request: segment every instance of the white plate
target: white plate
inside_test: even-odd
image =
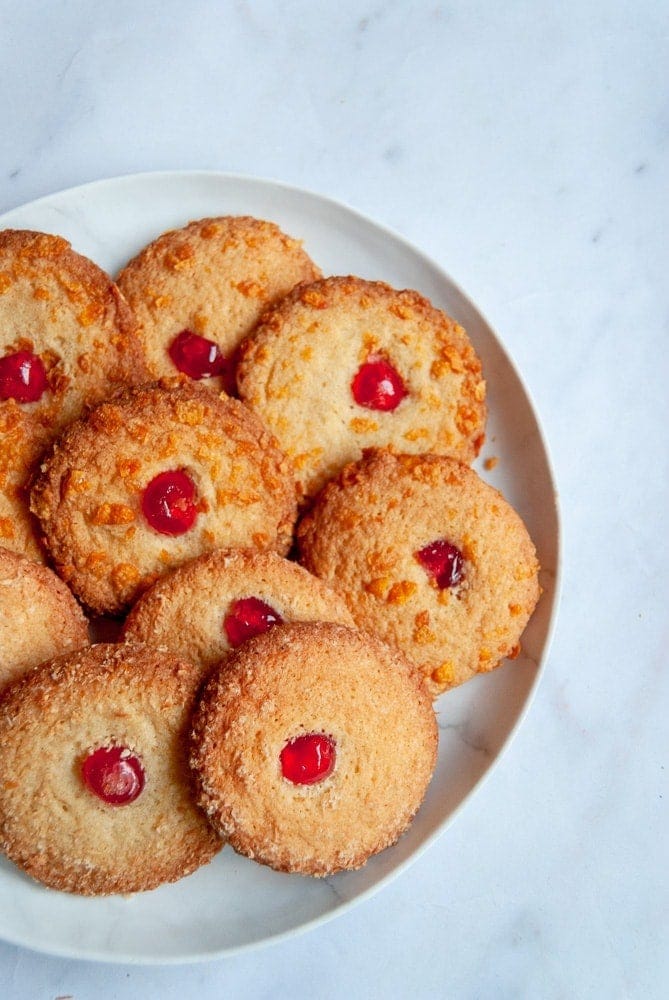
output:
[[[495,764],[528,707],[546,652],[557,602],[559,533],[555,489],[546,446],[528,392],[492,329],[473,304],[438,266],[396,235],[343,206],[316,195],[267,181],[203,172],[136,175],[89,184],[41,199],[0,216],[0,228],[31,228],[65,236],[76,248],[113,274],[146,243],[165,230],[205,216],[246,213],[275,221],[287,232],[304,240],[306,250],[327,274],[353,274],[419,290],[463,324],[481,357],[488,385],[490,414],[484,454],[500,458],[494,472],[482,474],[505,494],[524,519],[539,551],[544,594],[523,638],[523,656],[487,676],[480,676],[438,700],[440,743],[438,766],[424,803],[410,830],[397,845],[374,858],[361,870],[321,880],[278,874],[224,849],[212,863],[174,885],[130,897],[87,899],[45,889],[28,879],[4,858],[0,860],[0,937],[15,943],[64,956],[111,961],[168,963],[190,961],[230,954],[316,925],[364,899],[402,871],[441,833]]]

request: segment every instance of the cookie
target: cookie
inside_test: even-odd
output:
[[[310,496],[347,463],[359,458],[365,447],[393,446],[395,450],[413,453],[428,452],[446,454],[468,462],[476,456],[483,442],[486,412],[485,387],[480,362],[463,328],[413,290],[398,291],[383,283],[352,277],[331,277],[295,289],[273,308],[264,314],[252,336],[241,345],[237,376],[240,395],[261,417],[295,463],[303,491]]]
[[[31,508],[41,522],[46,546],[60,574],[85,604],[98,613],[118,614],[163,573],[206,551],[228,545],[286,552],[290,546],[296,513],[295,485],[290,464],[255,415],[237,400],[213,393],[193,383],[176,379],[138,387],[100,405],[85,418],[70,426],[45,460],[31,494]]]
[[[80,416],[85,406],[100,401],[120,386],[140,381],[147,376],[134,316],[110,278],[90,260],[74,252],[68,242],[60,237],[29,231],[7,230],[0,232],[0,437],[0,545],[40,560],[42,556],[28,511],[25,490],[27,481],[42,452],[66,424]]]
[[[53,888],[89,895],[136,892],[175,880],[208,862],[222,845],[193,801],[184,736],[201,674],[194,666],[141,646],[98,645],[44,664],[5,689],[0,702],[0,848],[30,876]]]
[[[173,375],[179,371],[216,389],[234,390],[234,353],[239,343],[250,331],[265,308],[300,282],[313,280],[321,274],[298,241],[289,237],[271,222],[243,216],[203,219],[162,235],[139,253],[120,273],[117,283],[140,319],[149,364],[154,376]]]
[[[539,597],[538,564],[534,546],[522,521],[498,491],[483,481],[472,468],[443,456],[394,455],[384,450],[369,450],[360,462],[346,468],[337,480],[327,485],[297,529],[303,565],[337,589],[346,599],[356,623],[396,645],[421,668],[433,696],[465,681],[478,672],[490,671],[506,657],[517,655],[519,639]]]
[[[285,621],[333,621],[352,625],[353,621],[344,600],[329,587],[298,565],[270,552],[262,553],[251,550],[230,549],[211,552],[191,561],[164,577],[139,598],[127,618],[122,631],[122,639],[148,643],[155,647],[167,648],[175,654],[206,669],[221,659],[247,639]]]
[[[424,796],[436,759],[437,729],[428,694],[406,658],[377,639],[341,625],[329,623],[294,623],[279,626],[237,648],[208,681],[193,717],[190,762],[196,776],[198,799],[215,827],[241,853],[279,870],[319,876],[362,866],[369,857],[394,843],[410,823]]]
[[[64,583],[48,568],[6,548],[0,547],[0,647],[2,654],[0,661],[0,690],[8,683],[45,661],[61,654],[88,645],[88,623],[80,607]]]

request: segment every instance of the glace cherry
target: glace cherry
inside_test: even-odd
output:
[[[444,539],[438,539],[414,554],[416,558],[427,571],[434,577],[439,588],[443,589],[454,586],[462,580],[464,566],[464,558],[461,551],[453,544]]]
[[[219,376],[223,378],[226,392],[231,392],[235,388],[233,365],[231,361],[223,355],[218,344],[187,329],[183,329],[173,340],[168,349],[169,355],[177,369],[191,378],[196,380]]]
[[[400,375],[391,363],[382,358],[371,358],[362,364],[351,383],[352,394],[357,404],[366,408],[381,411],[393,411],[408,394],[406,387]]]
[[[192,528],[197,518],[196,491],[194,483],[186,473],[180,470],[171,470],[159,474],[150,481],[143,493],[141,503],[142,511],[149,525],[159,533],[173,536],[183,534]]]
[[[29,403],[38,401],[48,386],[45,367],[40,357],[28,350],[22,350],[0,358],[0,400],[13,399],[21,403]]]
[[[267,603],[256,597],[249,597],[236,600],[232,603],[223,623],[228,642],[234,648],[256,635],[262,634],[275,625],[283,622],[281,615]]]
[[[283,777],[295,784],[313,784],[323,780],[331,774],[334,767],[336,756],[336,748],[334,740],[330,737],[321,733],[311,733],[294,739],[285,745],[280,755],[281,766]]]
[[[88,789],[106,803],[112,805],[125,805],[135,800],[143,790],[145,782],[144,770],[140,759],[123,746],[109,746],[96,748],[85,759],[82,766],[82,774],[84,782]]]

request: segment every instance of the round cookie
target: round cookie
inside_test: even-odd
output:
[[[517,655],[519,639],[540,595],[537,555],[523,522],[499,492],[484,482],[470,467],[443,456],[396,455],[384,450],[369,450],[360,462],[345,469],[337,480],[327,485],[297,529],[303,565],[337,589],[346,599],[356,623],[398,646],[422,671],[433,696],[499,664],[504,657]]]
[[[184,736],[201,674],[194,666],[141,646],[100,645],[48,662],[5,689],[0,705],[0,848],[32,877],[53,888],[89,895],[136,892],[178,879],[210,860],[222,844],[193,802]]]
[[[0,544],[38,560],[42,558],[28,510],[24,487],[41,453],[67,423],[80,416],[85,405],[100,401],[121,385],[138,382],[147,376],[135,318],[110,278],[93,262],[73,251],[69,243],[61,237],[30,231],[7,230],[0,232],[0,437]]]
[[[48,568],[6,548],[0,546],[0,647],[2,654],[0,661],[0,690],[7,684],[41,663],[61,654],[88,645],[88,623],[78,603],[63,582]]]
[[[133,389],[99,406],[85,418],[70,426],[44,462],[31,494],[31,508],[41,522],[45,543],[62,577],[88,606],[99,613],[119,613],[144,589],[169,570],[206,551],[225,546],[245,546],[287,552],[296,515],[296,497],[291,465],[255,415],[237,400],[211,392],[189,381],[166,380]]]
[[[190,762],[197,778],[198,798],[216,829],[241,853],[279,870],[321,876],[362,866],[369,857],[394,843],[410,823],[424,796],[436,759],[437,729],[428,694],[407,659],[375,638],[333,623],[291,623],[254,638],[232,653],[209,679],[193,717]]]
[[[297,288],[263,316],[253,334],[241,346],[237,376],[240,395],[261,417],[296,464],[303,491],[310,496],[367,447],[393,446],[397,451],[444,453],[468,462],[476,456],[483,442],[486,410],[481,364],[463,328],[413,290],[398,291],[385,284],[352,277],[331,277]]]
[[[118,284],[140,320],[149,363],[154,376],[173,375],[181,371],[216,389],[234,390],[234,353],[239,343],[252,329],[264,309],[299,282],[315,280],[321,273],[303,250],[300,242],[287,236],[274,223],[242,216],[203,219],[162,235],[140,252],[118,275]]]
[[[142,595],[131,610],[122,630],[122,637],[127,641],[148,643],[154,647],[167,648],[175,654],[206,669],[221,659],[247,639],[285,621],[332,621],[353,625],[353,620],[344,600],[322,581],[310,574],[300,566],[273,553],[231,549],[214,551],[192,560],[161,579]]]

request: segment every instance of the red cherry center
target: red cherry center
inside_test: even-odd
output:
[[[38,401],[48,386],[45,367],[40,357],[28,350],[22,350],[0,358],[0,400],[13,399],[21,403],[29,403]]]
[[[280,755],[281,766],[283,777],[295,784],[312,784],[322,781],[331,774],[335,764],[336,754],[336,748],[335,741],[329,736],[319,733],[311,733],[295,738],[285,745]]]
[[[353,397],[358,405],[371,409],[381,411],[393,411],[408,394],[404,383],[399,373],[390,362],[382,358],[371,358],[362,364],[351,383],[351,389]]]
[[[151,480],[144,490],[141,503],[143,513],[149,525],[159,533],[173,536],[183,534],[192,528],[197,518],[196,491],[194,483],[186,473],[180,470],[171,470],[159,474]]]
[[[88,789],[106,803],[112,805],[125,805],[135,800],[143,790],[145,782],[144,770],[140,759],[125,747],[119,746],[98,747],[88,755],[82,764],[82,774],[84,782]]]
[[[177,369],[191,378],[197,380],[218,376],[223,378],[226,390],[230,392],[234,387],[233,366],[230,360],[223,355],[218,344],[187,329],[183,329],[173,340],[168,349],[168,353]]]
[[[229,644],[235,648],[250,638],[263,633],[275,625],[283,622],[281,615],[267,603],[256,597],[248,597],[236,600],[232,603],[223,623],[224,628]]]
[[[464,566],[464,558],[462,553],[456,546],[444,539],[438,539],[416,552],[415,557],[428,572],[434,577],[439,588],[443,589],[454,586],[462,580]]]

